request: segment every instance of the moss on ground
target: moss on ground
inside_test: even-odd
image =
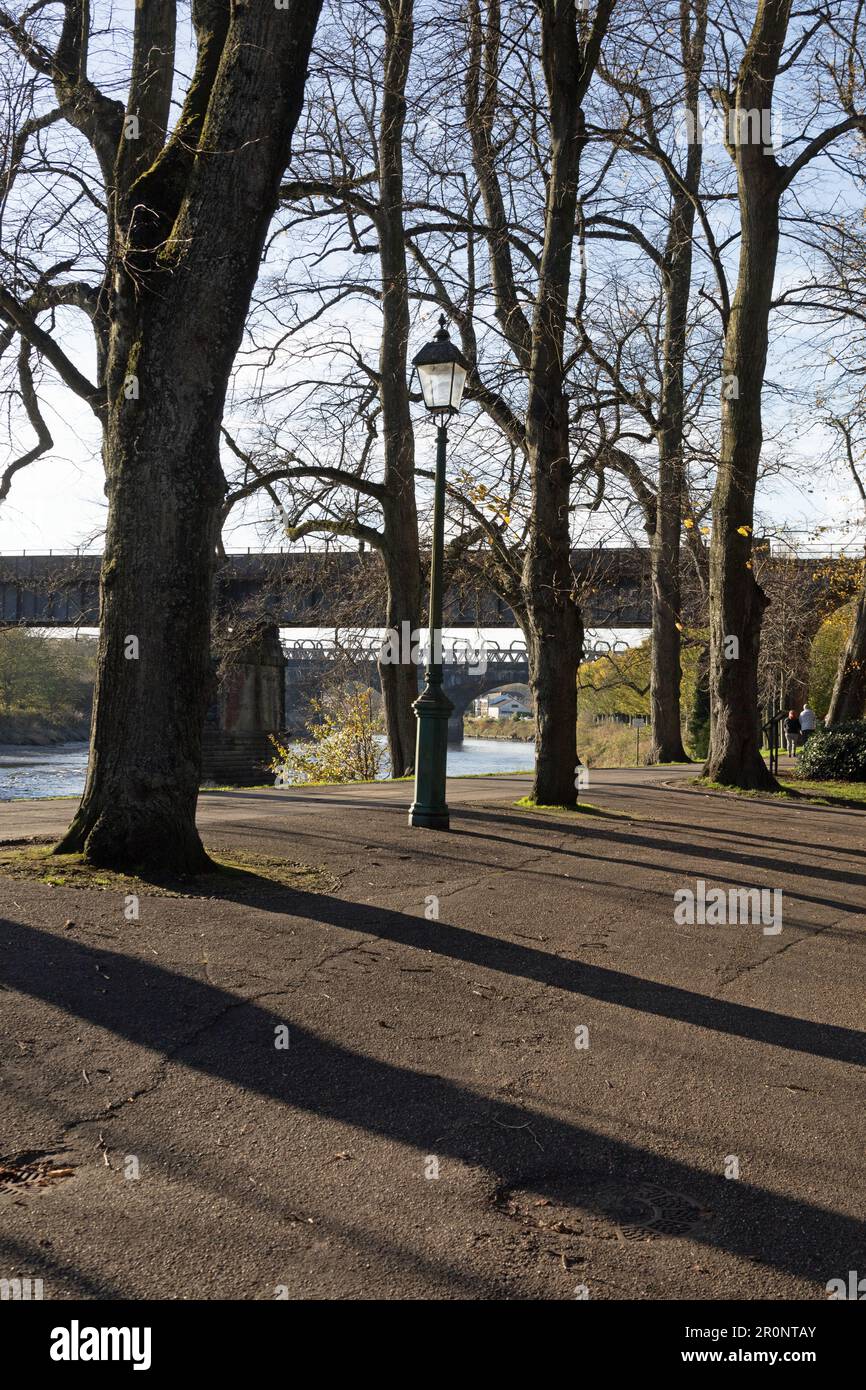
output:
[[[31,841],[0,844],[0,876],[39,882],[49,886],[188,898],[254,898],[281,888],[311,892],[331,892],[337,887],[336,880],[323,868],[267,855],[234,850],[227,852],[209,850],[215,868],[199,875],[155,877],[124,873],[91,865],[79,854],[53,854],[51,842]]]
[[[866,809],[866,784],[862,783],[819,781],[811,782],[804,779],[779,778],[780,791],[739,789],[707,778],[690,779],[685,785],[708,791],[742,797],[758,799],[770,798],[779,801],[804,802],[820,806],[835,806],[850,809]]]
[[[829,803],[837,802],[854,803],[866,810],[866,782],[850,782],[783,778],[779,780],[783,787],[810,799],[825,801]]]
[[[581,814],[598,817],[631,820],[640,818],[623,812],[603,809],[591,803],[579,802],[569,806],[558,804],[545,804],[536,802],[532,797],[528,796],[519,799],[513,803],[516,808],[523,810],[565,815]]]

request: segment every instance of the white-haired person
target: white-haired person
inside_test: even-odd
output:
[[[817,717],[813,709],[805,702],[799,716],[799,721],[804,746],[815,731],[817,724]]]

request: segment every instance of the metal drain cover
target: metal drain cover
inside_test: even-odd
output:
[[[73,1175],[74,1171],[73,1167],[58,1162],[55,1157],[38,1154],[24,1154],[12,1159],[0,1161],[0,1194],[7,1193],[20,1194],[36,1188],[44,1188]]]
[[[500,1188],[494,1200],[498,1209],[522,1224],[559,1233],[588,1237],[644,1240],[656,1237],[680,1237],[688,1234],[704,1222],[710,1213],[696,1200],[651,1182],[618,1183],[608,1174],[559,1173],[537,1176],[517,1184]]]
[[[613,1223],[625,1239],[640,1239],[647,1235],[680,1236],[690,1233],[699,1223],[702,1215],[701,1208],[689,1198],[648,1183],[632,1189],[611,1188],[598,1192],[597,1201],[599,1211]]]

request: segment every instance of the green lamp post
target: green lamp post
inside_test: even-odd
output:
[[[458,348],[451,342],[443,314],[438,334],[415,357],[412,364],[418,374],[425,405],[437,422],[437,452],[434,501],[429,613],[429,646],[424,689],[414,704],[417,721],[414,800],[409,813],[409,825],[444,830],[449,829],[449,814],[446,798],[446,773],[448,722],[453,706],[443,690],[442,655],[442,630],[445,486],[447,445],[447,420],[459,410],[469,366]]]

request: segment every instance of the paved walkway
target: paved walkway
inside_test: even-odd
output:
[[[863,1188],[866,1038],[866,817],[862,812],[702,794],[679,784],[689,770],[593,772],[587,799],[616,816],[561,817],[515,809],[526,778],[465,779],[449,784],[454,829],[447,836],[406,826],[410,785],[203,795],[199,820],[209,847],[269,852],[329,869],[333,890],[306,894],[274,887],[252,901],[142,896],[140,922],[126,921],[122,896],[0,879],[0,1159],[73,1168],[73,1175],[22,1188],[0,1176],[0,1277],[42,1276],[47,1297],[289,1298],[572,1298],[585,1287],[591,1298],[824,1298],[826,1281],[866,1267]],[[783,931],[766,936],[759,925],[675,925],[673,894],[703,879],[708,886],[782,889]],[[69,801],[0,806],[0,839],[58,833],[71,813]]]

